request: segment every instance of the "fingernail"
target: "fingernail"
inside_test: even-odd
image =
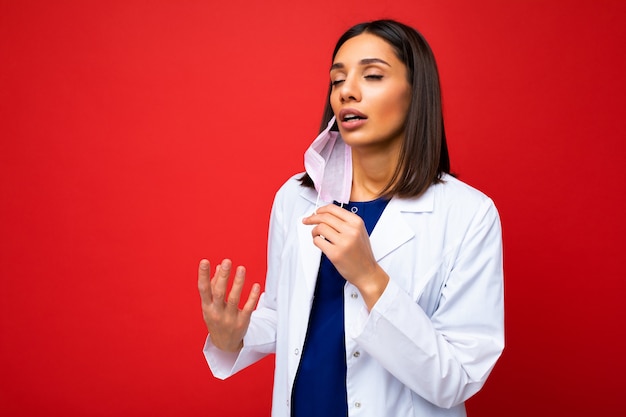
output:
[[[200,263],[200,268],[203,270],[207,270],[209,267],[209,262],[205,260],[202,260]]]

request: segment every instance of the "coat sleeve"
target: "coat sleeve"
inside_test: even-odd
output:
[[[503,273],[501,228],[498,213],[491,200],[485,199],[473,217],[462,240],[457,244],[454,260],[440,293],[439,305],[430,318],[414,299],[391,279],[383,294],[367,316],[350,331],[352,337],[389,372],[418,395],[439,407],[450,408],[465,401],[482,387],[504,347]]]
[[[244,338],[244,346],[238,354],[221,351],[213,345],[209,337],[207,337],[203,351],[207,362],[214,376],[220,379],[224,379],[255,363],[267,355],[275,352],[276,344],[277,310],[277,280],[284,237],[281,202],[282,189],[277,194],[272,207],[268,237],[268,267],[264,291],[261,295],[257,306],[251,317],[251,321]]]

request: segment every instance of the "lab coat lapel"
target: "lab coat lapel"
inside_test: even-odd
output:
[[[311,231],[314,226],[304,225],[300,218],[297,226],[298,232],[300,262],[302,267],[303,280],[306,285],[306,291],[310,296],[312,298],[315,286],[321,258],[321,250],[314,245]]]
[[[289,332],[290,346],[294,346],[297,350],[302,351],[304,345],[315,288],[321,257],[321,250],[314,245],[311,233],[313,226],[304,225],[301,220],[304,216],[312,214],[315,209],[315,201],[316,195],[308,189],[302,191],[301,195],[311,203],[304,215],[298,218],[296,223],[298,243],[298,262],[293,279],[301,282],[293,283],[290,296]],[[290,356],[288,364],[288,379],[292,384],[298,367],[299,356]]]
[[[374,256],[377,262],[394,250],[414,237],[414,232],[404,219],[393,199],[383,212],[370,236],[370,242]]]
[[[416,236],[413,229],[404,217],[408,215],[415,215],[412,213],[428,212],[433,210],[434,196],[432,186],[422,196],[412,199],[404,199],[392,198],[383,212],[370,236],[370,242],[375,259],[379,261],[393,251]]]

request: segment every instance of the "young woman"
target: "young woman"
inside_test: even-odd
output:
[[[203,353],[215,377],[228,377],[270,353],[276,353],[272,416],[465,416],[464,402],[481,388],[503,349],[503,280],[500,225],[497,210],[488,197],[451,176],[442,115],[439,79],[433,54],[423,38],[416,30],[395,21],[384,20],[355,25],[339,39],[332,58],[329,96],[320,134],[305,155],[306,173],[291,177],[276,194],[270,221],[266,286],[261,296],[259,284],[254,284],[242,310],[238,308],[245,274],[244,267],[237,267],[231,292],[225,294],[232,266],[228,259],[217,266],[212,279],[208,260],[200,261],[199,284],[204,317],[209,333]]]

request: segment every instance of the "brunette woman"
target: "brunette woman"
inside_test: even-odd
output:
[[[482,387],[504,347],[502,246],[499,215],[491,199],[449,174],[450,166],[444,129],[438,71],[430,48],[419,32],[399,22],[385,20],[357,24],[338,40],[330,66],[330,87],[321,132],[305,155],[306,172],[290,178],[276,194],[270,221],[267,277],[263,295],[255,283],[242,309],[238,309],[245,273],[243,266],[236,269],[232,290],[226,295],[232,262],[224,259],[211,276],[208,260],[200,261],[199,284],[204,317],[209,333],[204,352],[214,376],[224,379],[269,354],[276,353],[272,416],[465,416],[464,402]]]

